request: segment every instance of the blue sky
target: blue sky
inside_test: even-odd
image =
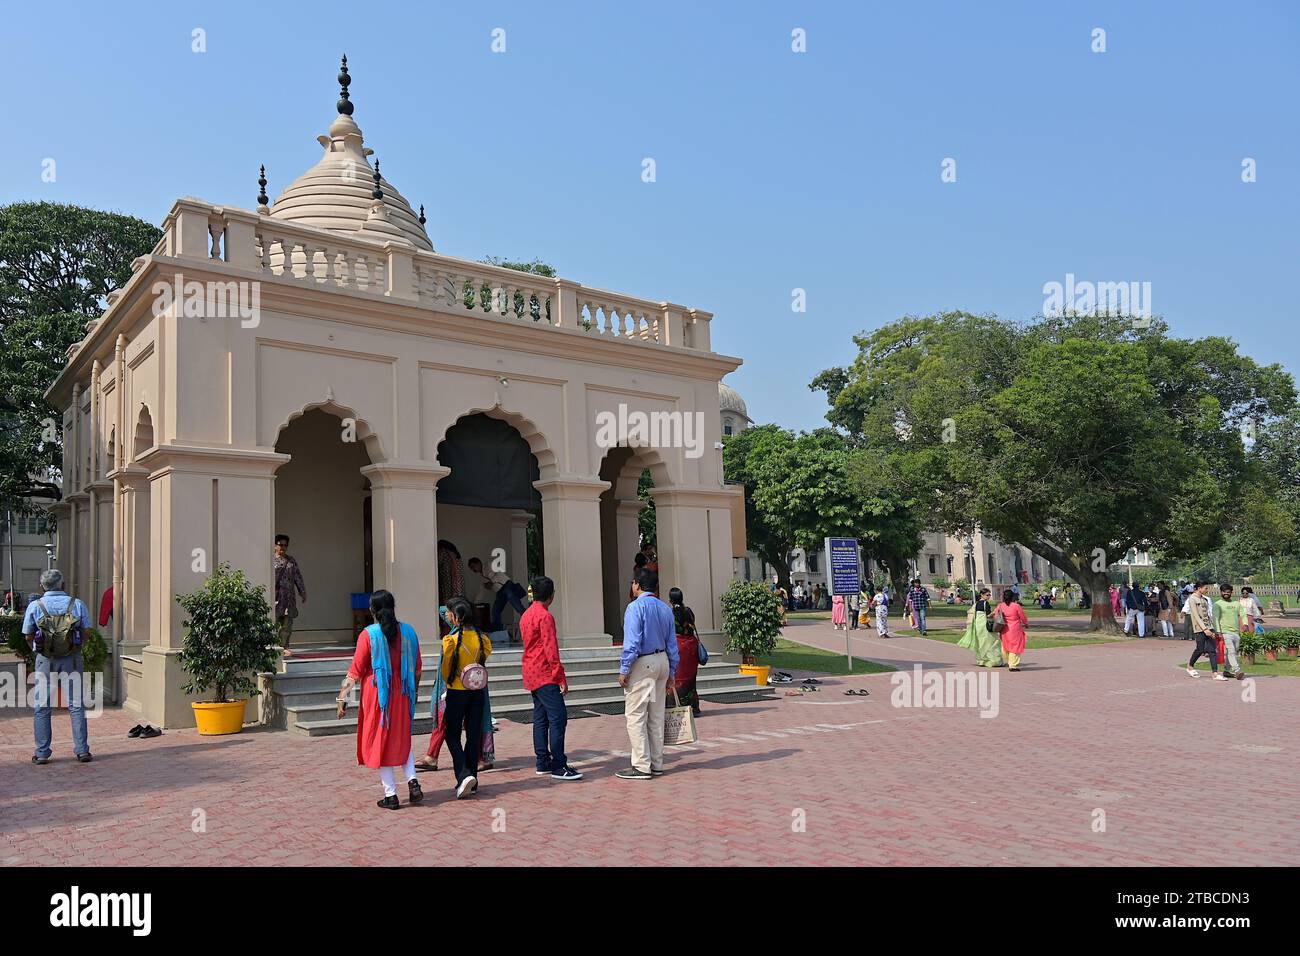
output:
[[[158,222],[178,195],[253,208],[258,164],[266,163],[272,197],[320,157],[316,139],[335,117],[337,56],[349,55],[356,118],[389,178],[414,205],[425,204],[436,249],[462,257],[542,258],[581,283],[713,310],[714,348],[746,360],[730,378],[756,419],[808,429],[822,422],[825,401],[806,384],[820,369],[852,360],[852,335],[901,316],[958,308],[1022,319],[1041,311],[1046,281],[1151,281],[1153,306],[1182,335],[1230,334],[1254,357],[1300,370],[1295,291],[1300,213],[1300,56],[1300,4],[1288,3],[589,3],[252,4],[225,3],[11,5],[0,40],[5,76],[0,202],[41,198],[113,209]],[[791,312],[792,289],[806,289],[807,313]],[[791,52],[792,29],[806,30],[807,53]],[[940,182],[941,162],[956,159],[957,182]],[[1257,182],[1240,181],[1244,157],[1257,161]],[[57,160],[57,182],[41,182],[43,159]],[[191,52],[193,29],[206,30],[207,53]],[[506,53],[490,51],[492,29],[505,29]],[[1091,52],[1095,27],[1106,29],[1106,53]],[[655,159],[657,181],[641,181],[643,158]]]

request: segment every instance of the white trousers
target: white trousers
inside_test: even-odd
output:
[[[1124,630],[1126,634],[1130,633],[1130,628],[1135,619],[1137,623],[1137,632],[1140,637],[1145,637],[1145,613],[1136,609],[1127,609]]]
[[[394,767],[381,767],[379,772],[385,796],[393,796],[397,794],[397,789],[393,771]],[[417,778],[414,762],[414,757],[412,753],[408,757],[404,767],[395,769],[402,769],[408,782]]]

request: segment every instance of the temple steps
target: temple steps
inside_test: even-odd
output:
[[[267,723],[308,737],[355,733],[357,709],[352,705],[342,719],[336,717],[335,697],[351,660],[346,656],[286,660],[280,673],[273,675],[264,712]],[[593,706],[621,711],[624,697],[618,682],[620,647],[566,648],[560,650],[570,688],[565,700],[571,716]],[[491,709],[495,717],[531,715],[532,695],[522,687],[521,650],[512,648],[493,653],[488,662]],[[696,684],[700,694],[705,700],[761,692],[751,677],[738,674],[735,664],[718,660],[700,668]],[[430,707],[437,656],[425,653],[418,691],[414,733],[425,734],[432,732]]]

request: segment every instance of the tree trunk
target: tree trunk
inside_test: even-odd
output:
[[[1091,605],[1090,631],[1108,634],[1120,634],[1122,630],[1114,615],[1108,594],[1109,578],[1105,571],[1097,572],[1092,570],[1090,552],[1079,554],[1069,554],[1040,538],[1027,543],[1032,551],[1046,558],[1067,572],[1070,577],[1089,593]]]
[[[1090,572],[1086,576],[1086,582],[1083,586],[1089,591],[1091,606],[1090,630],[1110,634],[1121,634],[1122,630],[1114,615],[1109,594],[1109,579],[1106,573]]]

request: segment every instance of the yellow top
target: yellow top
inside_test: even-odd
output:
[[[459,636],[461,645],[459,661],[451,660],[456,652],[458,637],[455,633],[450,633],[442,638],[443,643],[442,660],[442,675],[449,689],[466,690],[460,680],[460,675],[464,667],[478,662],[480,643],[483,649],[484,662],[492,654],[492,647],[490,639],[473,627],[463,627]]]

